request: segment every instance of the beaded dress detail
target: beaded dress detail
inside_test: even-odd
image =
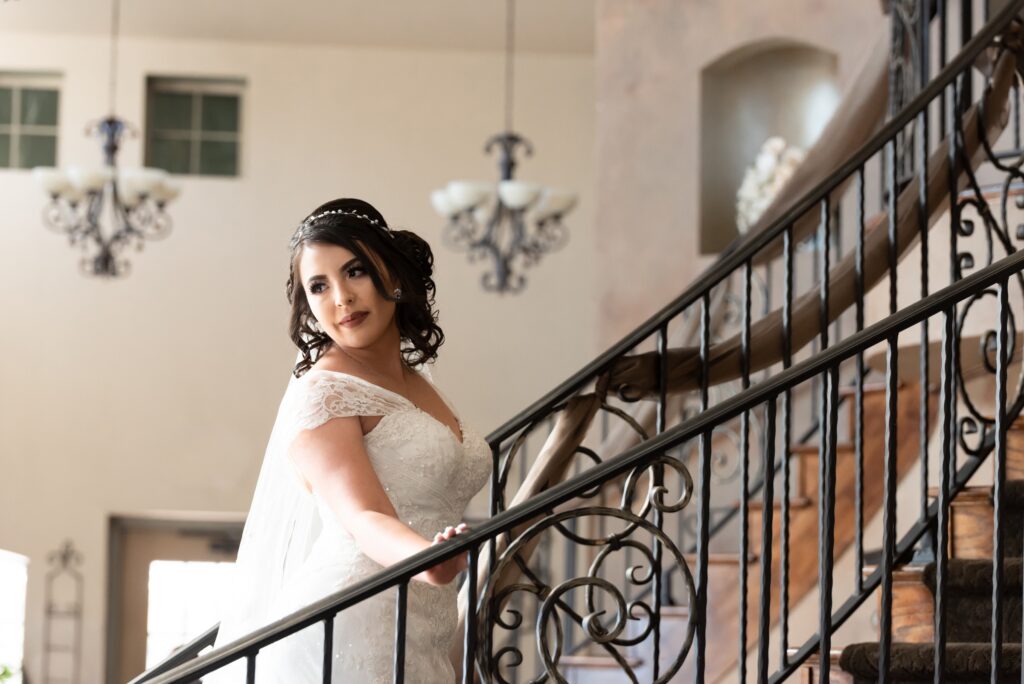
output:
[[[291,384],[286,392],[272,439],[290,445],[299,431],[314,429],[336,417],[381,416],[376,426],[364,436],[365,450],[400,519],[425,538],[460,522],[469,501],[486,483],[492,466],[488,443],[459,420],[461,436],[399,394],[346,373],[312,369]],[[268,449],[267,458],[286,458],[298,514],[287,535],[286,550],[264,604],[264,625],[381,571],[382,566],[363,554],[328,505],[322,498],[307,491],[284,449]],[[391,589],[344,610],[334,620],[332,682],[373,684],[392,681],[394,655],[396,590]],[[455,582],[436,587],[416,580],[408,583],[405,673],[417,682],[450,684],[457,680],[448,654],[457,637],[457,588]],[[323,624],[313,625],[265,649],[257,656],[257,684],[303,684],[323,681]],[[239,624],[217,641],[218,647],[255,626]],[[247,545],[260,547],[259,539],[248,539],[248,521],[239,556]],[[311,506],[308,525],[302,522],[304,508]],[[435,386],[435,390],[457,418],[458,414]],[[214,677],[206,681],[233,681]]]

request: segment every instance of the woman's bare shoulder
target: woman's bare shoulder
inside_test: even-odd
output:
[[[354,364],[352,360],[344,355],[332,351],[328,351],[321,355],[314,364],[310,367],[309,371],[324,371],[348,374],[354,374]]]

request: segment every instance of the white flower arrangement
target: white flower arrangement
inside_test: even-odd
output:
[[[787,145],[784,139],[778,136],[772,136],[765,141],[753,163],[745,172],[742,182],[737,192],[736,207],[736,223],[739,234],[745,234],[771,203],[805,157],[805,153],[799,148]]]

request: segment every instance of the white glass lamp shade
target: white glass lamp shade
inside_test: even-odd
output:
[[[85,199],[86,193],[73,185],[69,185],[69,187],[62,192],[61,195],[65,200],[73,204],[76,204]]]
[[[167,183],[168,177],[166,172],[160,169],[152,168],[146,168],[138,169],[136,177],[139,189],[146,195],[151,195],[161,186]]]
[[[72,184],[66,172],[61,169],[53,167],[36,167],[32,169],[32,174],[37,183],[42,187],[44,191],[52,196],[59,196],[72,188]]]
[[[492,207],[485,205],[480,205],[473,210],[473,218],[479,225],[487,225],[491,218],[492,214]]]
[[[123,205],[130,208],[138,205],[145,194],[139,174],[140,169],[124,169],[119,175],[118,183],[119,199]]]
[[[430,199],[434,210],[440,215],[445,218],[450,218],[457,213],[453,202],[452,202],[446,189],[438,189],[431,192]]]
[[[174,181],[167,179],[152,188],[149,194],[157,203],[165,204],[174,200],[181,194],[181,185]]]
[[[451,205],[456,213],[486,203],[493,195],[493,187],[490,183],[475,181],[452,181],[447,184],[446,191]]]
[[[108,167],[80,167],[74,166],[68,168],[68,177],[75,188],[83,193],[92,193],[101,191],[106,184],[113,178],[114,172],[112,168]]]
[[[130,209],[138,206],[141,202],[143,198],[143,194],[133,187],[132,189],[122,189],[119,198],[123,206]]]
[[[504,204],[509,207],[516,210],[523,209],[527,207],[537,200],[543,188],[539,184],[512,180],[499,182],[498,192],[499,196]]]
[[[535,209],[535,216],[537,220],[543,220],[555,216],[561,216],[572,210],[575,206],[577,202],[577,196],[573,193],[558,189],[545,189],[540,198]]]

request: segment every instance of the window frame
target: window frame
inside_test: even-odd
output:
[[[153,136],[158,133],[162,137],[173,140],[189,140],[189,170],[185,173],[176,172],[172,175],[183,175],[205,178],[230,179],[242,177],[243,161],[242,143],[243,125],[243,110],[246,81],[239,78],[201,78],[157,76],[151,75],[146,78],[146,131],[144,156],[146,166],[155,166],[152,151]],[[164,93],[188,94],[193,96],[190,126],[188,131],[157,129],[153,124],[156,110],[155,95]],[[202,96],[232,96],[238,98],[238,125],[234,132],[206,131],[202,128]],[[201,154],[201,145],[205,141],[235,143],[237,153],[235,174],[213,174],[200,172]]]
[[[20,144],[22,135],[52,135],[54,139],[54,155],[53,166],[59,166],[60,152],[59,148],[61,117],[61,74],[54,72],[10,72],[0,71],[0,88],[12,90],[11,111],[11,122],[7,124],[0,123],[0,134],[9,134],[11,142],[8,159],[0,161],[0,170],[26,171],[33,167],[23,167],[18,164],[20,155]],[[53,125],[24,125],[20,122],[22,91],[26,89],[51,90],[57,93],[57,103],[56,120]]]

